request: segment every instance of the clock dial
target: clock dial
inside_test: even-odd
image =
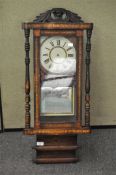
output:
[[[66,73],[74,73],[76,68],[76,52],[73,43],[68,39],[64,37],[54,36],[55,37],[50,37],[42,41],[41,46],[40,60],[41,62],[42,67],[47,71],[51,73],[59,74]]]

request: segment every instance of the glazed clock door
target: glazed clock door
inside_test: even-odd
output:
[[[26,68],[25,75],[25,128],[24,133],[28,135],[36,135],[36,144],[33,148],[36,152],[36,158],[32,161],[35,163],[72,163],[78,161],[77,154],[78,145],[77,142],[77,134],[87,134],[91,132],[90,127],[90,62],[91,40],[91,36],[93,27],[93,23],[84,23],[79,15],[68,10],[61,8],[54,8],[41,14],[35,18],[32,22],[25,23],[24,22],[22,26],[25,32],[25,62]],[[33,58],[34,67],[34,127],[31,126],[30,101],[30,58],[29,53],[30,47],[29,38],[31,29],[33,32],[33,51],[34,59]],[[86,45],[86,51],[84,51],[84,31],[86,31],[87,38]],[[83,104],[85,104],[84,113],[84,118],[82,112]],[[85,95],[85,101],[82,99],[83,95]],[[82,94],[85,86],[85,94]],[[85,52],[86,54],[85,59],[83,53]],[[86,80],[83,83],[83,78]]]
[[[76,49],[76,39],[72,37],[56,36],[46,37],[42,36],[41,39],[40,59],[41,69],[41,116],[48,116],[48,118],[52,117],[52,118],[57,116],[62,118],[62,119],[66,118],[68,120],[75,117],[75,84],[76,64],[76,54],[77,56]],[[56,117],[55,120],[56,122]]]

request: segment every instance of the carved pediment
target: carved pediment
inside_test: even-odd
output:
[[[44,13],[42,13],[38,16],[35,17],[37,18],[33,21],[39,23],[43,23],[47,22],[50,23],[48,22],[59,23],[83,23],[83,21],[80,16],[77,16],[79,15],[63,8],[54,8],[50,10],[49,10]]]

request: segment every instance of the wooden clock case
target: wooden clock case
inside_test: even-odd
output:
[[[25,37],[25,51],[26,55],[25,60],[26,69],[25,84],[25,125],[24,134],[29,135],[36,135],[37,141],[45,144],[42,146],[34,146],[33,148],[36,152],[36,157],[33,161],[36,163],[63,163],[76,162],[78,161],[77,154],[77,150],[79,147],[77,144],[77,134],[87,134],[91,132],[90,127],[90,64],[91,36],[93,27],[93,23],[84,23],[81,18],[81,17],[76,14],[64,9],[59,8],[55,8],[37,16],[33,22],[23,23],[22,28],[24,29]],[[40,71],[40,36],[55,36],[63,36],[68,37],[73,36],[78,39],[78,49],[77,47],[78,52],[77,56],[76,73],[75,79],[76,87],[76,97],[75,95],[76,103],[76,122],[56,122],[52,123],[48,122],[41,122],[41,114],[40,110],[41,100],[41,81],[42,75]],[[30,76],[29,67],[30,61],[29,54],[30,46],[29,42],[30,30],[34,31],[33,32],[33,52],[34,56],[33,60],[34,66],[34,121],[34,127],[31,127],[30,122],[31,118],[30,113]],[[85,115],[84,120],[86,123],[82,124],[82,87],[83,67],[84,63],[86,68],[85,73]],[[86,48],[86,57],[84,62],[83,56],[84,48],[83,50],[84,32],[85,30],[87,35]]]

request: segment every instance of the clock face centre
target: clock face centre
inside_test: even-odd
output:
[[[67,57],[66,51],[61,47],[56,47],[52,49],[50,53],[50,57],[51,61],[57,64],[61,64],[64,60],[65,62],[65,58]]]

